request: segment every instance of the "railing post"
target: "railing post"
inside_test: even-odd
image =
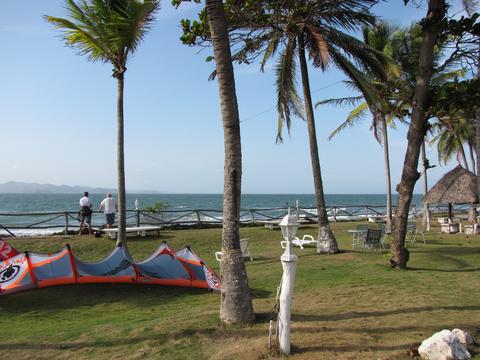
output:
[[[254,215],[254,210],[250,210],[251,215],[252,219],[252,223],[255,224],[256,224],[255,213]]]
[[[69,227],[68,216],[68,212],[64,212],[65,222],[65,230],[64,228],[65,235],[68,235]]]
[[[195,210],[196,215],[197,217],[197,221],[198,225],[201,225],[202,224],[199,210]]]
[[[141,223],[140,225],[140,210],[138,209],[135,210],[136,214],[136,221],[137,227],[140,227]]]
[[[365,216],[367,221],[368,221],[369,213],[368,206],[365,206]]]
[[[333,208],[333,214],[334,222],[337,222],[337,209],[335,205]]]

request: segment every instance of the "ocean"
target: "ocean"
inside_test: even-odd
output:
[[[0,213],[21,212],[47,212],[76,211],[78,207],[78,202],[82,194],[0,194]],[[134,209],[134,203],[137,198],[141,208],[160,202],[166,203],[172,209],[198,209],[221,210],[223,205],[223,194],[126,194],[127,209]],[[302,207],[312,208],[316,206],[314,194],[243,194],[241,200],[241,209],[260,209],[290,206],[294,207],[297,199]],[[360,205],[383,206],[386,202],[386,195],[382,194],[326,194],[326,206],[333,206]],[[90,197],[96,209],[104,197],[104,194],[91,194]],[[421,205],[422,195],[414,195],[413,201],[417,206]],[[396,205],[398,199],[397,195],[393,195],[393,204]]]
[[[78,201],[82,194],[0,194],[0,225],[7,227],[29,227],[34,223],[46,221],[35,226],[47,226],[58,225],[60,229],[64,222],[63,214],[52,220],[48,220],[53,216],[17,216],[18,213],[25,213],[78,211]],[[221,211],[223,206],[223,194],[127,194],[126,201],[128,210],[135,210],[134,204],[137,199],[140,209],[153,205],[158,202],[166,203],[168,210],[178,214],[182,211],[193,210],[216,210]],[[294,207],[298,199],[301,208],[314,209],[316,206],[314,194],[243,194],[241,200],[241,209],[246,210],[257,209],[268,216],[268,210],[262,211],[266,209]],[[383,194],[326,194],[326,201],[327,207],[335,206],[344,209],[349,206],[361,207],[366,206],[385,206],[387,196]],[[17,235],[49,234],[53,230],[30,229],[25,231],[14,230]],[[105,194],[91,194],[90,198],[96,211]],[[420,210],[422,195],[414,195],[412,204],[415,204]],[[95,214],[93,223],[101,224],[103,219],[102,214]],[[393,194],[393,206],[397,204],[398,196]],[[221,212],[215,216],[221,219]],[[0,234],[6,234],[0,228]],[[72,220],[72,227],[76,226]]]

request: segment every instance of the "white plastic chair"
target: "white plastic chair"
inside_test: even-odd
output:
[[[251,254],[250,253],[248,246],[249,238],[243,238],[245,239],[240,239],[240,248],[242,253],[242,257],[245,258],[249,258],[252,262],[253,260],[253,258]],[[223,252],[219,251],[220,252],[215,252],[215,256],[216,260],[220,262],[222,258],[223,254]]]
[[[304,249],[304,246],[314,245],[315,247],[317,244],[317,240],[315,240],[313,236],[309,235],[304,235],[302,239],[300,239],[297,237],[291,241],[293,246],[298,246],[302,249]],[[279,242],[281,243],[281,247],[285,249],[287,241],[286,240]]]

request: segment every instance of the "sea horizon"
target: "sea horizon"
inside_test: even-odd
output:
[[[19,236],[43,235],[62,230],[64,223],[64,213],[68,212],[74,221],[79,208],[79,199],[84,194],[78,193],[61,194],[41,193],[0,194],[0,225],[12,228],[26,228],[17,232]],[[143,210],[157,203],[166,204],[165,218],[181,218],[185,221],[197,221],[198,216],[202,217],[202,221],[208,221],[210,215],[214,215],[217,220],[222,219],[223,199],[223,194],[156,193],[152,194],[138,193],[126,193],[126,208],[130,211],[135,210],[135,203],[139,203],[139,209]],[[295,208],[298,200],[300,208],[315,216],[316,212],[316,196],[312,194],[253,194],[243,193],[241,197],[241,204],[242,216],[252,217],[250,210],[258,210],[256,217],[262,215],[265,219],[278,216],[288,207]],[[386,213],[386,194],[326,194],[325,198],[329,218],[333,219],[334,214],[343,220],[358,220],[366,213]],[[98,210],[100,202],[104,199],[105,193],[91,193],[90,198],[94,210]],[[27,229],[31,225],[39,222],[43,225],[54,226],[55,230]],[[412,204],[420,209],[423,195],[413,195]],[[101,213],[94,213],[94,224],[103,224],[104,218]],[[392,203],[395,207],[399,197],[395,193],[392,197]],[[366,207],[376,209],[367,211]],[[0,230],[0,236],[6,232]],[[196,210],[204,215],[197,215]]]

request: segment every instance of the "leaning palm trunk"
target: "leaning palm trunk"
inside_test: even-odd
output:
[[[124,73],[117,74],[118,86],[117,111],[117,168],[118,200],[118,229],[117,246],[121,244],[126,246],[126,234],[125,230],[126,226],[126,207],[125,200],[126,196],[125,181],[124,150],[124,113],[123,108],[124,86]]]
[[[389,151],[388,134],[387,125],[384,116],[380,116],[380,121],[382,125],[383,135],[384,160],[385,164],[386,180],[387,204],[386,227],[390,232],[392,223],[392,204],[391,181],[390,164],[389,155]]]
[[[299,55],[301,73],[304,96],[305,107],[310,149],[312,168],[314,181],[319,231],[317,246],[317,253],[338,253],[338,244],[330,228],[328,217],[326,210],[324,193],[322,180],[315,125],[309,82],[308,72],[303,39],[301,35],[298,37],[299,45],[298,51]]]
[[[428,168],[428,164],[426,156],[425,145],[425,141],[423,141],[421,145],[422,164],[423,166],[424,183],[423,184],[424,192],[424,196],[427,194],[428,190],[428,179],[427,174]],[[423,204],[423,214],[422,225],[425,230],[430,231],[430,214],[429,205],[426,201]]]
[[[389,263],[393,267],[406,268],[408,259],[408,253],[405,248],[405,240],[409,211],[411,203],[414,186],[420,175],[417,170],[420,150],[421,145],[424,140],[425,134],[425,109],[427,101],[432,70],[433,60],[433,51],[439,31],[441,30],[441,23],[446,13],[446,7],[445,0],[429,0],[427,15],[422,24],[422,43],[420,51],[419,68],[419,74],[416,81],[415,89],[412,101],[412,114],[407,137],[408,141],[401,181],[397,188],[399,195],[399,200],[393,227],[394,231],[394,235],[392,243],[392,256]]]
[[[475,159],[474,153],[473,146],[471,142],[469,142],[468,145],[469,149],[469,153],[470,159],[472,166],[472,174],[473,172],[476,176],[477,175]]]
[[[476,164],[477,184],[477,190],[480,195],[480,107],[478,107],[476,111],[475,134],[475,138],[476,160]],[[477,63],[477,73],[476,75],[477,79],[480,79],[480,42],[479,44],[479,49]]]
[[[461,164],[463,161],[463,165],[466,170],[469,171],[469,168],[465,152],[462,144],[460,142],[458,149],[458,153],[457,153],[460,158],[459,163]]]
[[[221,296],[220,319],[226,323],[249,323],[254,321],[254,313],[248,285],[247,276],[240,247],[239,234],[240,200],[241,190],[242,163],[239,118],[235,88],[234,74],[223,4],[222,0],[207,0],[206,5],[208,20],[210,28],[215,59],[221,106],[224,134],[224,186],[222,248],[223,256],[220,264],[223,290]]]

